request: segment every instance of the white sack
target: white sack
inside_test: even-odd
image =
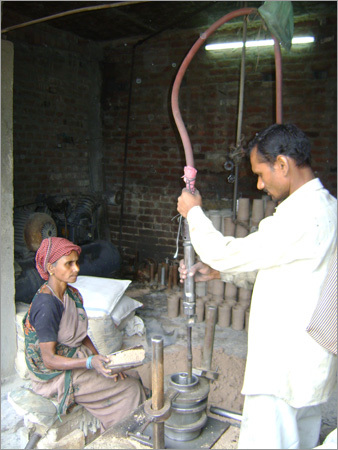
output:
[[[131,282],[131,280],[122,280],[90,276],[78,276],[76,283],[69,283],[74,287],[78,289],[82,296],[84,301],[84,307],[89,318],[100,317],[106,315],[110,315],[117,304],[122,297],[125,291]]]
[[[123,295],[119,302],[116,305],[113,310],[111,314],[113,320],[118,327],[121,323],[123,319],[124,319],[132,312],[143,305],[142,303],[138,301],[133,299],[126,295]]]

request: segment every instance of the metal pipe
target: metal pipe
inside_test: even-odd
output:
[[[146,0],[142,1],[124,1],[101,5],[92,6],[74,9],[69,11],[66,11],[30,21],[8,27],[1,30],[1,33],[5,33],[17,29],[40,23],[59,18],[71,15],[73,14],[86,12],[123,6],[126,6],[146,2]]]
[[[25,447],[25,449],[34,449],[39,440],[41,439],[42,435],[36,432],[34,432],[32,436],[30,438],[28,442]]]
[[[195,284],[193,276],[188,275],[184,282],[183,307],[184,314],[188,317],[187,330],[187,363],[188,383],[191,383],[192,377],[192,332],[191,327],[194,320],[196,302],[195,304]],[[189,227],[188,223],[186,219],[184,219],[183,232],[184,262],[189,274],[190,269],[194,263],[195,257],[195,253],[194,249],[190,240]]]
[[[163,340],[162,336],[153,336],[152,339],[152,409],[155,411],[162,409],[164,405],[164,377],[163,354]],[[164,449],[164,422],[158,422],[160,423],[153,422],[153,449]]]
[[[206,314],[205,323],[206,321],[205,330],[205,335],[203,351],[202,360],[202,368],[205,369],[210,370],[211,366],[213,350],[214,339],[216,320],[217,311],[217,307],[213,305],[208,305],[206,309]]]
[[[192,328],[190,324],[188,322],[187,327],[187,379],[189,385],[192,381]]]
[[[231,418],[238,421],[242,421],[242,415],[228,411],[227,411],[224,409],[217,407],[210,406],[210,412],[214,414],[221,415],[219,416]]]
[[[243,113],[244,93],[245,71],[245,59],[247,27],[247,17],[244,17],[243,22],[243,42],[241,62],[240,76],[239,97],[239,103],[237,119],[236,147],[238,148],[241,142],[242,124]],[[239,162],[235,160],[235,176],[233,198],[233,221],[236,221],[237,205],[238,188],[239,166]]]

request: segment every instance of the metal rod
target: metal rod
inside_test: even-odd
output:
[[[184,282],[183,310],[185,315],[187,316],[187,365],[188,383],[192,383],[192,332],[191,328],[195,313],[196,306],[195,299],[195,282],[193,276],[188,275]],[[189,273],[190,269],[194,263],[195,259],[195,252],[190,240],[189,226],[187,220],[188,219],[184,219],[183,232],[184,259],[185,265]]]
[[[213,350],[214,339],[216,320],[217,311],[217,307],[213,305],[208,305],[206,309],[206,316],[205,320],[206,324],[204,344],[203,350],[202,361],[202,368],[205,369],[210,370],[211,366]]]
[[[184,310],[184,314],[188,316],[193,316],[195,313],[195,285],[194,276],[188,275],[187,276],[184,283],[184,304],[183,302]],[[195,257],[195,252],[190,240],[188,225],[187,223],[187,230],[186,239],[183,244],[184,248],[184,263],[189,274],[190,269],[194,265]],[[183,220],[186,222],[186,219]]]
[[[234,181],[233,200],[233,204],[232,219],[235,223],[236,220],[237,214],[237,205],[238,187],[238,179],[239,167],[238,163],[235,162],[235,168]]]
[[[164,407],[164,377],[163,354],[163,340],[162,336],[153,336],[152,339],[152,408],[154,411],[159,410]],[[153,449],[164,449],[164,421],[159,423],[153,423]]]
[[[244,94],[245,72],[245,52],[246,48],[245,43],[246,43],[247,27],[247,16],[245,16],[243,20],[243,42],[241,62],[240,80],[239,95],[239,104],[237,120],[236,146],[238,148],[241,142],[242,124],[243,112]],[[237,207],[238,188],[239,166],[239,162],[235,160],[235,177],[233,197],[233,221],[236,221]]]
[[[30,438],[28,442],[25,447],[25,449],[32,449],[36,448],[36,445],[40,439],[41,439],[42,435],[36,432],[34,432],[32,436]]]
[[[131,5],[140,3],[144,3],[146,0],[142,1],[127,1],[115,2],[110,4],[98,5],[80,8],[51,15],[29,21],[16,25],[5,28],[1,30],[1,33],[5,33],[13,30],[32,25],[67,16],[74,14],[105,9]]]
[[[221,416],[231,418],[238,421],[242,421],[242,417],[240,414],[224,410],[224,409],[217,407],[210,406],[210,412]]]
[[[191,325],[188,324],[187,327],[187,371],[188,383],[189,385],[192,381],[192,334],[192,329]]]

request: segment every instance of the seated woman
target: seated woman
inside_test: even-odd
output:
[[[25,336],[26,358],[34,392],[55,401],[59,404],[58,413],[63,415],[71,407],[76,404],[82,405],[94,416],[100,420],[103,431],[127,416],[145,400],[145,394],[138,376],[136,372],[118,373],[104,367],[104,362],[108,362],[108,357],[99,354],[87,334],[88,322],[81,295],[78,290],[67,284],[76,282],[79,271],[78,259],[82,248],[63,238],[52,237],[43,240],[36,254],[36,267],[41,277],[46,281],[37,292],[23,321]]]

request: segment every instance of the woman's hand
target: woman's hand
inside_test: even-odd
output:
[[[189,275],[194,277],[195,282],[209,281],[213,279],[220,279],[220,272],[211,268],[211,267],[207,265],[202,262],[199,262],[190,267]],[[180,281],[182,284],[188,275],[188,272],[184,263],[183,258],[180,262],[179,269],[180,277]]]
[[[110,360],[106,356],[102,355],[98,354],[100,355],[94,355],[91,361],[92,367],[99,373],[106,377],[112,378],[117,382],[119,377],[119,375],[122,380],[128,377],[127,376],[124,372],[118,372],[113,369],[115,368],[106,368],[104,364],[104,363],[108,363]]]

